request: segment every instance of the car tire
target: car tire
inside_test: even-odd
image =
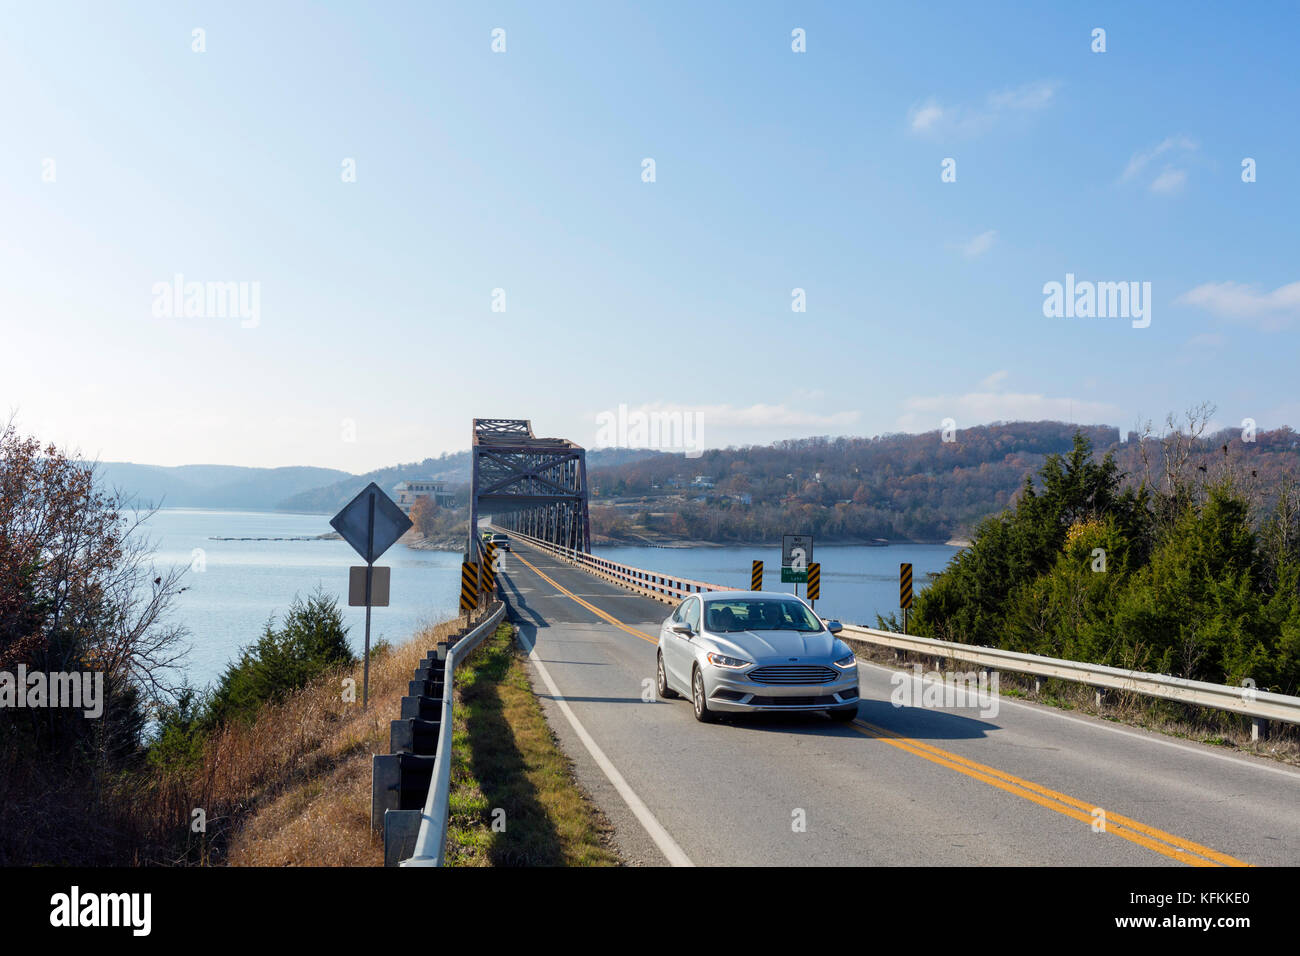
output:
[[[696,720],[702,723],[710,723],[715,720],[716,714],[708,708],[702,674],[697,665],[692,671],[692,698],[693,708]]]
[[[669,686],[667,682],[666,671],[662,657],[662,652],[657,653],[657,693],[660,699],[668,700],[677,699],[681,696]]]
[[[827,712],[829,717],[834,721],[841,722],[847,722],[851,721],[857,716],[858,708],[855,706],[852,707],[835,709]]]

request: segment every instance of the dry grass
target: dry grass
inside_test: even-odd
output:
[[[200,765],[182,773],[143,775],[119,796],[130,801],[133,817],[154,830],[148,843],[156,849],[136,862],[247,866],[380,866],[383,862],[382,835],[370,829],[372,754],[388,752],[390,721],[396,718],[415,666],[430,648],[466,627],[463,618],[431,628],[371,661],[369,710],[343,699],[344,678],[361,679],[361,666],[324,677],[281,702],[265,706],[251,723],[232,723],[207,741]],[[618,865],[610,826],[578,788],[569,761],[559,749],[530,685],[509,624],[504,625],[457,670],[452,803],[448,863],[463,865]],[[206,812],[207,833],[187,833],[193,809]],[[505,810],[505,833],[492,827],[496,808]]]
[[[201,766],[165,777],[153,776],[129,795],[138,815],[148,815],[161,829],[154,842],[160,846],[177,845],[177,833],[186,833],[194,807],[206,812],[207,833],[189,835],[185,853],[141,862],[278,866],[382,865],[382,837],[370,831],[372,754],[388,752],[390,721],[396,718],[415,666],[428,650],[464,625],[464,618],[432,627],[371,661],[369,709],[343,699],[344,678],[354,678],[360,698],[361,666],[324,677],[281,702],[265,706],[252,723],[232,723],[207,741]]]

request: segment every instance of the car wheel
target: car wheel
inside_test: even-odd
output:
[[[697,667],[693,670],[692,683],[692,698],[695,716],[698,722],[709,723],[715,719],[715,714],[708,708],[703,679],[701,670]]]
[[[666,672],[662,657],[662,651],[657,656],[657,693],[660,698],[667,700],[676,699],[680,697],[678,693],[670,688],[667,682]]]
[[[853,720],[857,715],[858,710],[856,706],[849,708],[845,708],[828,711],[828,716],[833,720],[839,722],[848,722]]]

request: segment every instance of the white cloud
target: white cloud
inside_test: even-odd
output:
[[[1156,177],[1149,187],[1151,191],[1164,194],[1173,194],[1179,192],[1186,183],[1187,175],[1186,170],[1168,167]]]
[[[975,258],[983,255],[991,249],[997,234],[996,230],[987,230],[961,245],[962,254],[970,258]]]
[[[983,103],[976,106],[944,106],[932,97],[909,111],[908,123],[912,132],[920,134],[941,134],[948,133],[971,134],[981,132],[989,128],[1003,115],[1041,110],[1050,104],[1058,87],[1054,81],[1037,81],[1016,88],[989,93]]]
[[[1003,369],[994,372],[980,382],[980,386],[985,389],[991,391],[999,387],[1008,376],[1007,370]]]
[[[1220,317],[1248,324],[1267,331],[1275,331],[1288,326],[1300,318],[1300,282],[1289,283],[1269,292],[1261,292],[1252,286],[1231,281],[1204,283],[1179,296],[1174,302],[1202,308]]]
[[[912,111],[910,123],[912,130],[918,132],[927,131],[941,122],[944,116],[944,110],[932,101]]]
[[[999,110],[1033,110],[1045,108],[1056,92],[1056,84],[1042,81],[1009,90],[989,94],[988,103],[991,108]]]
[[[1185,136],[1178,135],[1168,137],[1154,147],[1134,153],[1120,177],[1121,181],[1128,182],[1140,177],[1150,164],[1159,157],[1172,152],[1178,154],[1188,154],[1197,152],[1199,147],[1198,143]],[[1168,195],[1181,191],[1187,180],[1187,171],[1172,164],[1166,164],[1162,170],[1149,185],[1151,191]]]
[[[1056,420],[1090,424],[1117,422],[1124,413],[1111,403],[1088,401],[1066,397],[1052,397],[1041,394],[1001,392],[989,390],[955,395],[917,396],[904,401],[905,412],[897,419],[896,427],[904,431],[922,432],[939,428],[944,417],[955,419],[958,429],[996,421]]]

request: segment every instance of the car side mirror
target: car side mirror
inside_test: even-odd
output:
[[[672,630],[673,632],[686,637],[691,637],[695,633],[689,624],[679,623],[672,626]]]
[[[841,632],[843,628],[840,622],[836,621],[828,621],[826,626],[828,631],[833,634],[837,634]]]

